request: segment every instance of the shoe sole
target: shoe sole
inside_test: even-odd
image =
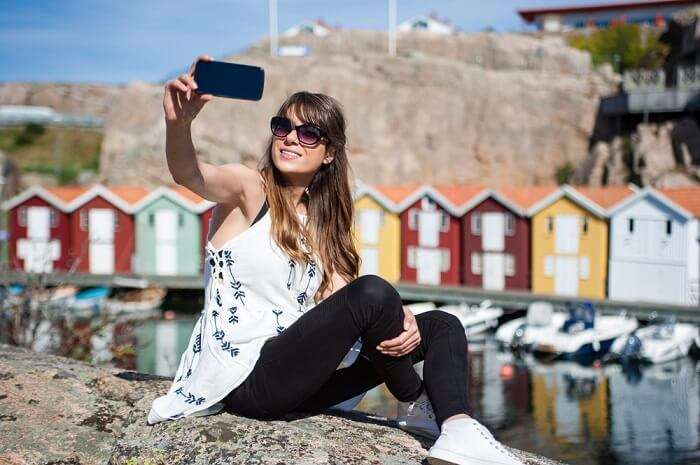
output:
[[[427,460],[430,465],[462,465],[466,464],[471,465],[503,465],[505,462],[497,462],[459,455],[443,449],[439,449],[431,448],[429,453],[435,455],[428,456]]]

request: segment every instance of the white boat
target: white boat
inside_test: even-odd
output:
[[[607,353],[614,340],[619,337],[628,335],[638,328],[638,321],[624,314],[608,316],[600,315],[589,301],[571,307],[569,317],[557,331],[548,331],[541,334],[535,339],[532,348],[534,354],[552,359],[556,358],[563,359],[592,360]]]
[[[613,341],[607,359],[611,361],[620,361],[624,362],[633,361],[658,364],[687,356],[695,340],[699,335],[698,327],[685,323],[678,323],[671,319],[669,320],[655,322],[645,327],[638,329],[631,334],[619,337]]]
[[[536,301],[529,304],[527,312],[525,317],[517,318],[507,322],[498,327],[495,334],[495,339],[501,347],[505,347],[517,350],[523,350],[527,351],[531,350],[534,343],[545,333],[558,331],[562,326],[568,317],[567,312],[555,312],[552,303],[544,301]]]
[[[503,308],[492,306],[491,300],[483,300],[480,305],[470,305],[466,303],[462,303],[454,305],[446,305],[438,308],[438,309],[457,316],[465,330],[467,337],[478,335],[498,326],[498,320],[503,314]]]

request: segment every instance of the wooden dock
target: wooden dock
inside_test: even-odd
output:
[[[603,314],[616,314],[624,310],[630,315],[646,321],[655,312],[660,318],[675,315],[679,321],[700,323],[700,306],[687,306],[642,302],[631,302],[535,294],[525,291],[494,291],[464,286],[444,285],[438,286],[399,282],[394,285],[404,301],[432,301],[438,304],[443,304],[464,302],[477,304],[489,298],[496,306],[503,307],[508,312],[524,310],[533,301],[550,301],[558,308],[563,310],[568,302],[578,302],[591,301]],[[71,284],[84,287],[91,286],[129,287],[144,288],[150,286],[161,286],[170,289],[203,289],[203,275],[180,276],[139,275],[135,274],[123,275],[103,275],[84,273],[57,272],[44,274],[31,274],[16,272],[6,272],[1,280],[6,283],[38,284],[52,286],[60,284]]]

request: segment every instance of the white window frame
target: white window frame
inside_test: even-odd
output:
[[[481,214],[477,212],[476,212],[471,215],[471,227],[470,225],[472,235],[478,236],[481,235]]]
[[[588,256],[580,256],[579,259],[579,278],[586,280],[590,278],[590,260]]]
[[[448,248],[442,248],[441,251],[441,271],[444,272],[449,271],[451,263],[450,262],[450,249]]]
[[[555,265],[554,260],[554,256],[549,255],[544,257],[543,266],[543,273],[545,277],[550,278],[554,276],[554,269]]]
[[[407,249],[407,264],[408,268],[410,268],[415,269],[416,267],[415,263],[416,259],[416,247],[414,246],[408,246]]]
[[[504,254],[504,272],[505,276],[510,277],[515,276],[516,272],[516,263],[515,265],[516,260],[515,255],[511,254]]]
[[[470,257],[471,269],[471,273],[474,275],[482,275],[482,254],[478,252],[472,252]]]

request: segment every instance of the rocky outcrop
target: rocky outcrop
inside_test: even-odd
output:
[[[431,442],[398,430],[393,420],[359,413],[327,413],[315,415],[299,414],[277,421],[260,421],[225,413],[204,417],[191,417],[150,426],[146,423],[147,413],[154,398],[168,390],[171,379],[108,367],[98,367],[66,358],[37,353],[0,343],[0,465],[46,464],[111,464],[137,465],[156,464],[282,464],[418,464],[423,463]],[[557,465],[552,461],[512,449],[529,464]]]
[[[619,77],[607,70],[592,70],[589,54],[567,46],[560,37],[539,38],[522,34],[483,32],[438,36],[419,32],[398,34],[397,57],[387,57],[387,35],[380,31],[345,30],[322,37],[281,38],[280,44],[306,44],[312,53],[305,57],[269,57],[267,40],[258,42],[245,52],[225,60],[262,66],[266,74],[264,95],[260,102],[216,98],[208,104],[193,124],[194,144],[201,159],[214,163],[241,162],[253,167],[262,155],[269,138],[269,119],[286,97],[298,89],[331,94],[343,104],[348,122],[348,152],[355,176],[371,183],[426,182],[430,183],[471,182],[517,185],[552,182],[557,169],[567,164],[576,166],[587,157],[589,138],[594,127],[599,96],[613,92]],[[106,121],[101,167],[101,180],[107,183],[157,185],[172,180],[165,161],[165,131],[162,112],[163,85],[135,82],[95,95]],[[12,86],[21,86],[19,94],[33,96],[16,100],[56,105],[61,112],[60,99],[38,96],[51,94],[51,87],[37,87],[30,93],[24,84],[0,84],[0,104],[15,94]],[[182,57],[183,71],[195,57]]]
[[[573,183],[587,183],[592,185],[621,184],[632,181],[642,185],[658,187],[669,187],[689,185],[696,185],[700,180],[700,127],[695,119],[687,116],[676,120],[671,120],[661,123],[639,123],[631,135],[617,135],[609,141],[600,141],[596,143],[586,159],[578,168],[573,177]]]

